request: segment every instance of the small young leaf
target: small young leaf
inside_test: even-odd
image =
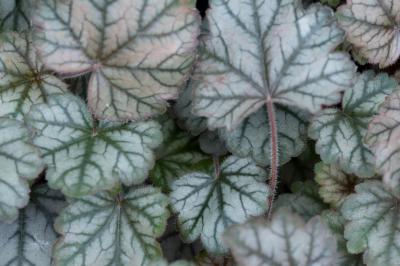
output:
[[[335,166],[320,162],[315,165],[315,178],[316,182],[320,185],[319,193],[322,198],[325,202],[330,204],[335,207],[340,207],[344,200],[349,195],[354,192],[354,187],[357,183],[357,177],[345,173]]]
[[[161,143],[162,137],[159,124],[153,121],[123,124],[102,121],[96,124],[93,120],[84,102],[78,97],[71,95],[50,97],[47,104],[35,105],[29,115],[27,121],[36,132],[34,139],[34,144],[41,149],[42,155],[48,167],[46,175],[50,187],[60,189],[68,196],[77,197],[96,192],[102,189],[110,189],[119,181],[126,185],[138,184],[144,181],[154,164],[154,155],[152,150]]]
[[[56,221],[55,227],[58,232],[63,235],[57,243],[54,249],[55,266],[94,265],[98,266],[109,265],[150,265],[151,261],[161,259],[161,249],[155,238],[161,235],[165,229],[167,219],[169,215],[167,208],[168,200],[158,189],[147,186],[138,188],[131,188],[125,193],[121,193],[116,196],[109,192],[101,192],[96,195],[84,197],[75,201],[63,211]]]
[[[310,137],[317,140],[316,147],[316,151],[320,154],[323,161],[329,164],[337,164],[347,173],[356,175],[360,177],[371,177],[375,174],[374,163],[374,157],[370,149],[363,143],[363,139],[367,132],[367,127],[373,115],[377,113],[379,105],[383,102],[386,96],[399,89],[397,82],[386,74],[380,74],[376,76],[372,71],[368,71],[358,76],[355,86],[345,92],[343,99],[343,106],[342,110],[330,108],[324,110],[317,115],[313,120],[309,129],[309,133]]]
[[[226,142],[228,148],[234,155],[241,157],[250,157],[260,165],[265,166],[269,165],[271,160],[271,154],[270,131],[268,117],[266,108],[262,108],[255,113],[246,118],[236,129],[232,130],[221,129],[220,134]],[[276,120],[279,140],[278,144],[279,158],[280,165],[288,162],[291,158],[299,155],[305,149],[305,141],[307,137],[307,127],[308,115],[296,108],[290,108],[277,105],[276,112]]]
[[[355,187],[356,194],[349,196],[343,204],[341,210],[345,219],[349,221],[345,226],[344,237],[348,240],[347,245],[348,252],[355,254],[364,252],[364,262],[368,265],[378,265],[393,266],[397,265],[400,260],[400,255],[399,251],[400,243],[400,236],[399,219],[400,215],[399,204],[400,197],[394,194],[384,187],[383,182],[373,181],[369,181],[360,184]]]
[[[233,130],[248,116],[262,107],[268,98],[277,103],[294,106],[313,112],[319,111],[322,104],[333,104],[340,101],[340,90],[350,87],[355,69],[354,65],[347,54],[340,52],[331,52],[343,41],[344,34],[335,21],[332,10],[317,4],[304,11],[300,0],[272,0],[259,2],[252,0],[232,1],[214,0],[210,2],[211,8],[207,14],[207,22],[209,26],[209,34],[204,38],[200,47],[200,58],[195,72],[196,86],[194,94],[194,111],[198,115],[207,117],[209,128],[225,127]]]
[[[340,26],[346,31],[348,40],[360,49],[360,53],[368,59],[370,63],[379,64],[381,68],[388,66],[396,62],[400,55],[400,45],[399,47],[400,35],[398,29],[400,25],[400,18],[398,14],[400,11],[400,2],[397,0],[370,0],[366,2],[365,0],[347,0],[347,5],[339,6],[338,13]]]
[[[293,211],[300,215],[307,221],[313,217],[320,214],[327,206],[323,202],[318,193],[318,185],[314,182],[310,180],[304,182],[294,182],[291,186],[292,193],[288,193],[280,194],[275,204],[275,209],[285,208],[289,208]]]
[[[341,214],[337,211],[327,210],[322,213],[322,217],[335,237],[337,241],[337,250],[339,256],[337,266],[364,266],[361,254],[349,254],[346,247],[346,241],[343,236],[345,223],[345,220]]]
[[[64,75],[80,75],[88,72],[92,73],[88,90],[89,105],[97,118],[113,120],[137,120],[164,112],[168,104],[165,100],[177,98],[179,90],[185,82],[192,65],[199,29],[199,16],[192,6],[192,1],[172,0],[156,0],[136,1],[126,0],[104,1],[80,0],[43,0],[34,20],[38,28],[36,42],[46,66]]]
[[[210,157],[200,152],[196,139],[181,131],[175,126],[174,121],[165,116],[159,119],[163,133],[163,141],[161,146],[156,151],[156,158],[157,158],[155,166],[150,172],[150,176],[154,184],[160,187],[165,191],[169,191],[172,182],[181,176],[189,172],[197,169],[196,167],[203,161],[208,159]]]
[[[52,248],[57,236],[53,229],[54,218],[65,205],[64,197],[59,193],[51,190],[44,186],[40,186],[33,189],[31,196],[31,203],[25,208],[19,211],[18,219],[13,224],[0,223],[0,248],[1,265],[14,266],[24,265],[39,266],[51,266],[51,257]]]
[[[32,44],[31,36],[27,34],[7,33],[2,36],[0,42],[0,116],[6,116],[22,120],[28,112],[33,104],[45,102],[50,95],[55,95],[65,93],[67,86],[60,80],[52,75],[45,73],[43,66],[38,59],[36,55],[36,50]]]
[[[202,151],[208,154],[216,156],[222,156],[227,154],[228,152],[227,147],[226,149],[225,141],[222,139],[220,137],[216,131],[205,131],[200,135],[199,140],[199,144]]]
[[[38,152],[33,146],[28,143],[29,135],[27,128],[21,122],[5,118],[0,118],[0,167],[1,171],[0,176],[0,220],[10,222],[17,218],[19,209],[27,205],[29,200],[29,187],[28,180],[32,180],[38,176],[43,169],[43,164]]]
[[[174,106],[174,115],[176,116],[178,125],[182,128],[187,130],[191,134],[195,136],[199,135],[203,132],[207,130],[207,121],[205,118],[196,116],[192,113],[193,105],[192,100],[193,92],[193,88],[197,86],[193,84],[197,82],[193,80],[189,80],[187,85],[181,93]]]
[[[221,238],[224,231],[230,225],[244,222],[252,216],[260,215],[267,210],[267,206],[268,188],[266,184],[266,173],[262,168],[257,166],[250,159],[242,159],[232,156],[226,159],[221,165],[220,170],[217,164],[214,176],[205,173],[197,172],[191,173],[183,176],[172,184],[171,202],[174,212],[179,213],[178,218],[180,229],[183,236],[186,241],[193,241],[200,236],[203,244],[207,250],[213,253],[222,253],[226,251]]]
[[[374,118],[370,124],[366,138],[366,142],[368,143],[376,158],[375,165],[379,172],[383,174],[383,181],[391,187],[400,190],[400,166],[399,162],[400,158],[400,148],[399,144],[400,130],[400,92],[396,92],[388,97],[380,109],[379,115]]]
[[[268,223],[261,219],[249,222],[242,225],[237,225],[226,231],[224,239],[226,243],[231,249],[235,259],[239,266],[260,265],[271,266],[275,265],[306,266],[327,266],[336,265],[337,260],[336,247],[336,241],[330,231],[319,216],[310,219],[306,225],[302,218],[295,214],[283,209],[273,215],[272,220]]]

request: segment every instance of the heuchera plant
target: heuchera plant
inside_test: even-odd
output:
[[[399,266],[400,260],[400,0],[38,0],[2,0],[0,4],[0,266],[158,266],[231,265],[254,266],[350,266]]]

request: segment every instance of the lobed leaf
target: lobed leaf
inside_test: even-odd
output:
[[[281,104],[295,106],[311,112],[319,111],[323,104],[334,104],[340,101],[339,91],[351,85],[355,67],[347,55],[340,52],[332,52],[343,40],[344,34],[335,21],[332,12],[329,8],[315,5],[304,11],[299,0],[286,0],[256,1],[251,0],[235,1],[214,0],[210,2],[211,8],[207,14],[207,19],[209,34],[201,41],[199,62],[194,74],[196,79],[194,95],[194,112],[198,115],[207,117],[209,128],[225,127],[229,130],[236,128],[244,119],[261,108],[268,99]]]
[[[221,238],[223,233],[228,226],[235,224],[242,223],[253,216],[261,215],[267,208],[267,199],[269,192],[268,187],[265,185],[266,173],[262,168],[257,166],[250,159],[240,159],[231,155],[221,164],[220,168],[216,166],[214,177],[206,173],[196,172],[190,173],[181,177],[172,184],[172,191],[170,195],[171,204],[173,211],[178,213],[178,219],[180,230],[184,239],[190,243],[200,236],[203,244],[208,251],[214,253],[221,253],[226,252],[226,248],[223,244]]]
[[[27,265],[34,266],[51,266],[52,248],[57,236],[53,228],[53,224],[55,217],[65,205],[64,197],[61,194],[42,185],[34,188],[31,195],[31,201],[28,206],[20,210],[18,216],[17,220],[10,224],[0,223],[0,256],[2,260],[2,265],[13,266],[23,266]]]
[[[154,157],[153,150],[161,143],[162,137],[159,124],[153,121],[123,124],[102,121],[98,123],[94,122],[85,104],[80,98],[70,95],[50,97],[47,104],[34,105],[27,120],[29,124],[36,132],[34,143],[41,150],[43,158],[48,167],[46,175],[50,187],[62,190],[64,194],[73,197],[77,197],[97,192],[102,189],[110,189],[120,182],[126,185],[138,184],[143,182],[147,177],[149,171],[154,165]]]
[[[337,251],[339,256],[337,266],[364,266],[363,260],[361,254],[349,254],[346,247],[346,241],[343,235],[344,234],[345,220],[343,216],[338,211],[334,210],[327,210],[322,213],[322,217],[328,226],[332,233],[336,237],[337,243]]]
[[[375,165],[379,173],[383,174],[383,182],[393,188],[399,189],[400,184],[399,163],[400,149],[398,139],[399,139],[400,129],[400,121],[399,117],[400,111],[400,92],[397,91],[388,97],[379,110],[379,115],[374,118],[370,123],[366,140],[375,156]]]
[[[55,226],[56,230],[64,236],[57,243],[54,250],[55,265],[96,265],[100,266],[107,265],[129,265],[133,266],[144,265],[155,265],[151,263],[162,258],[161,249],[155,238],[161,235],[165,229],[167,219],[169,215],[167,208],[168,200],[159,190],[149,186],[135,188],[131,188],[125,192],[115,195],[110,192],[101,192],[96,195],[84,197],[75,201],[65,209],[57,219]]]
[[[17,218],[19,209],[27,205],[29,200],[29,194],[30,190],[28,181],[36,178],[43,169],[43,163],[39,156],[38,151],[29,142],[29,133],[27,129],[21,122],[3,117],[0,120],[0,167],[1,171],[0,176],[0,221],[11,222]]]
[[[373,116],[377,113],[379,105],[383,102],[386,96],[399,89],[398,83],[386,74],[375,75],[372,71],[368,71],[358,76],[355,86],[345,91],[342,104],[342,110],[331,108],[326,109],[315,116],[309,129],[309,133],[310,137],[317,140],[316,147],[316,151],[320,154],[323,161],[329,164],[336,164],[348,174],[354,174],[360,177],[371,177],[375,174],[374,163],[375,158],[370,149],[364,144],[363,139],[367,132],[367,127]]]
[[[368,265],[398,265],[400,258],[399,250],[400,244],[400,236],[399,221],[400,213],[398,201],[400,196],[391,192],[385,188],[382,182],[374,181],[370,181],[359,184],[355,188],[356,193],[348,197],[342,206],[341,211],[344,217],[348,222],[345,226],[344,237],[348,240],[347,244],[347,248],[350,253],[356,254],[364,252],[364,262]]]
[[[284,209],[274,214],[271,221],[267,223],[261,219],[249,222],[245,224],[232,227],[225,233],[225,242],[231,248],[233,255],[239,266],[257,265],[308,266],[321,266],[336,265],[337,259],[336,246],[335,239],[327,227],[319,216],[314,217],[306,223],[299,216]]]
[[[400,3],[396,0],[347,0],[347,5],[339,6],[338,13],[340,26],[345,30],[347,39],[355,46],[359,48],[361,54],[368,59],[370,63],[377,64],[382,68],[395,63],[400,55],[400,45],[399,47],[400,35],[398,29],[400,25],[400,18],[398,14],[400,11]]]
[[[136,120],[163,113],[168,105],[166,100],[177,98],[179,90],[186,81],[194,59],[200,20],[190,1],[174,0],[147,0],[133,1],[127,0],[105,1],[81,0],[43,0],[34,19],[37,29],[36,44],[47,67],[64,75],[80,75],[84,73],[91,72],[88,90],[88,99],[90,107],[97,118],[113,120]]]
[[[236,129],[232,130],[221,129],[220,134],[225,141],[229,150],[238,157],[250,157],[260,165],[265,166],[269,166],[271,159],[271,153],[270,130],[268,117],[266,108],[261,108],[260,110],[246,118]],[[305,148],[307,133],[307,127],[308,115],[294,107],[289,108],[284,106],[276,105],[276,119],[279,142],[278,143],[279,160],[280,164],[285,164],[293,157],[298,156]]]
[[[33,47],[31,34],[25,33],[6,33],[1,37],[0,44],[0,116],[15,118],[19,120],[23,120],[25,115],[28,113],[32,105],[45,102],[49,96],[66,93],[68,87],[61,80],[50,74],[45,71],[43,65],[39,60],[36,54],[37,50]]]

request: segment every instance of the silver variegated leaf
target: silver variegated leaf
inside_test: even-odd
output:
[[[76,197],[114,187],[119,181],[126,185],[138,184],[144,181],[147,177],[149,170],[153,167],[155,158],[153,150],[161,143],[162,137],[159,124],[153,121],[122,124],[102,121],[96,123],[92,118],[84,102],[79,97],[69,95],[50,97],[47,104],[35,105],[29,114],[28,123],[35,130],[34,143],[40,149],[44,160],[48,167],[46,175],[50,187],[62,190],[65,195]]]
[[[359,75],[354,86],[346,91],[343,98],[342,106],[342,110],[330,108],[324,110],[314,117],[309,130],[310,137],[317,140],[316,147],[316,151],[320,154],[323,161],[329,164],[336,164],[347,173],[356,175],[360,177],[371,177],[375,174],[374,157],[370,149],[364,144],[363,139],[367,132],[368,123],[372,120],[373,115],[377,113],[379,105],[383,102],[386,96],[399,89],[398,83],[386,74],[380,74],[376,76],[371,70]]]
[[[215,165],[215,174],[211,175],[207,173],[197,172],[187,174],[181,177],[172,184],[172,191],[170,195],[171,203],[173,210],[178,213],[178,219],[180,230],[184,239],[191,242],[200,236],[203,244],[207,250],[213,253],[222,253],[227,251],[222,242],[222,235],[226,228],[231,225],[244,222],[253,216],[260,215],[266,211],[269,192],[266,182],[266,173],[262,168],[257,166],[249,159],[242,159],[232,156],[226,159],[220,166]]]
[[[325,202],[330,204],[334,207],[340,207],[343,202],[349,194],[350,195],[354,190],[354,188],[358,181],[356,176],[347,174],[345,173],[337,167],[333,165],[326,164],[322,162],[315,165],[315,181],[320,185],[319,192],[320,195]]]
[[[322,217],[328,226],[332,233],[336,237],[337,243],[337,251],[339,256],[337,266],[364,266],[363,260],[361,254],[349,254],[346,247],[346,241],[343,236],[344,232],[345,220],[343,216],[338,211],[334,210],[327,210],[322,213]]]
[[[1,265],[10,266],[51,266],[52,248],[57,236],[53,228],[53,224],[55,217],[65,205],[64,198],[61,193],[48,189],[46,186],[39,186],[34,188],[31,194],[31,201],[28,206],[20,210],[17,220],[10,224],[0,223],[0,248]]]
[[[137,188],[133,187],[116,195],[110,192],[101,192],[96,195],[84,197],[76,200],[63,211],[56,221],[55,228],[62,236],[54,248],[55,265],[61,266],[102,265],[128,266],[157,265],[151,263],[155,260],[160,260],[162,257],[160,245],[155,238],[161,235],[165,229],[167,219],[169,215],[167,208],[168,198],[157,189],[149,186]]]
[[[18,215],[18,210],[28,204],[30,190],[28,181],[36,178],[43,169],[43,163],[36,148],[29,143],[29,134],[28,130],[21,122],[6,118],[0,118],[0,167],[1,171],[0,176],[0,220],[10,222],[16,219]]]
[[[350,253],[356,254],[364,252],[364,262],[368,265],[382,265],[393,266],[398,265],[400,258],[400,254],[399,250],[400,244],[400,233],[399,222],[400,212],[398,203],[400,199],[399,195],[392,192],[385,187],[382,182],[374,181],[368,181],[355,186],[355,194],[348,197],[342,206],[341,211],[347,222],[345,226],[344,236],[347,240],[347,248]]]
[[[0,2],[0,31],[23,31],[29,29],[31,26],[32,12],[36,6],[37,0],[6,0]]]
[[[368,133],[366,137],[366,141],[369,145],[375,156],[375,165],[379,173],[383,174],[383,181],[391,187],[400,190],[400,166],[399,162],[400,158],[400,142],[398,141],[400,136],[400,92],[396,92],[389,96],[379,110],[379,114],[372,120],[369,126]]]
[[[5,33],[0,39],[0,116],[6,116],[22,120],[28,112],[33,104],[42,103],[51,95],[66,93],[68,87],[61,80],[52,75],[46,73],[36,54],[36,50],[33,46],[30,34],[23,33],[19,34],[15,33]]]
[[[150,176],[154,184],[160,187],[165,191],[169,190],[171,183],[179,177],[193,170],[197,169],[196,167],[203,161],[208,159],[209,157],[200,151],[198,145],[197,140],[184,132],[179,130],[175,125],[173,120],[165,116],[159,119],[163,134],[163,141],[159,148],[156,151],[156,162],[155,167],[150,171]]]
[[[289,208],[301,216],[307,221],[316,215],[320,215],[323,210],[327,208],[326,204],[324,204],[318,193],[318,185],[314,182],[309,180],[304,182],[296,182],[292,183],[290,188],[293,193],[284,193],[279,195],[275,203],[275,209],[285,208]]]
[[[252,221],[242,225],[237,225],[229,229],[226,233],[224,238],[226,243],[231,249],[233,255],[239,266],[259,265],[268,266],[278,265],[287,266],[327,266],[336,265],[338,257],[336,250],[336,243],[335,238],[319,216],[314,217],[306,223],[301,217],[284,209],[282,209],[274,214],[270,222],[260,219]]]
[[[200,50],[200,59],[194,74],[197,81],[194,96],[194,110],[196,114],[208,118],[208,124],[210,128],[225,127],[229,130],[236,127],[248,116],[262,107],[268,99],[276,103],[295,106],[313,112],[319,111],[322,104],[333,104],[340,101],[339,91],[350,86],[355,68],[348,55],[340,52],[331,52],[343,41],[344,33],[338,26],[334,19],[332,9],[318,5],[311,6],[308,10],[304,10],[299,0],[284,0],[256,1],[252,0],[236,1],[214,0],[210,2],[211,8],[207,14],[207,19],[209,34],[202,39]]]
[[[180,89],[186,81],[194,59],[200,20],[192,1],[170,0],[143,0],[135,1],[127,0],[105,1],[81,0],[43,0],[34,19],[37,29],[36,43],[41,53],[41,57],[46,66],[64,75],[80,75],[88,72],[92,73],[88,89],[88,99],[91,109],[97,118],[112,120],[134,120],[141,119],[164,112],[168,105],[166,100],[177,98]]]
[[[347,5],[341,6],[338,10],[338,14],[340,26],[345,29],[347,38],[355,47],[359,48],[361,54],[368,59],[370,63],[378,64],[382,67],[388,66],[396,62],[400,55],[400,34],[398,29],[400,25],[400,18],[398,14],[400,11],[400,2],[397,0],[347,0]]]
[[[221,129],[220,134],[225,141],[228,148],[235,155],[241,157],[250,157],[260,165],[265,166],[269,165],[271,160],[271,152],[270,131],[268,116],[266,108],[261,108],[260,110],[246,118],[236,129],[232,130]],[[279,160],[280,164],[287,163],[292,157],[296,157],[304,150],[307,137],[307,127],[308,115],[296,108],[290,108],[283,106],[277,105],[276,110],[276,121],[279,141],[278,144]]]

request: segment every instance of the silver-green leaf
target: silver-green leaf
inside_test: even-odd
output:
[[[226,159],[220,166],[216,165],[215,174],[211,175],[207,173],[196,172],[187,174],[175,181],[172,185],[172,191],[170,195],[171,203],[173,210],[178,213],[178,219],[180,230],[184,239],[191,242],[200,236],[203,244],[207,250],[213,253],[222,253],[228,251],[222,242],[222,234],[227,227],[234,224],[242,223],[253,216],[260,215],[266,211],[267,207],[267,199],[269,192],[266,182],[266,173],[262,168],[257,166],[249,159],[242,159],[232,156]]]
[[[78,199],[66,208],[56,220],[55,228],[62,236],[54,248],[55,266],[71,266],[92,265],[103,266],[107,265],[124,266],[155,265],[151,262],[162,258],[160,245],[155,238],[161,235],[165,229],[167,219],[169,215],[167,208],[168,198],[157,189],[149,186],[137,188],[133,187],[116,195],[109,192],[100,192],[99,194]]]
[[[360,177],[372,177],[375,173],[374,156],[370,149],[364,144],[363,139],[367,132],[368,123],[372,120],[373,116],[377,113],[379,105],[383,102],[386,96],[399,89],[398,83],[386,74],[380,74],[376,76],[372,71],[367,71],[357,77],[354,87],[346,91],[343,97],[342,110],[331,108],[326,109],[315,116],[309,129],[309,133],[310,137],[317,140],[316,147],[316,151],[320,154],[323,161],[329,164],[336,164],[347,173],[356,175]]]
[[[51,190],[47,187],[42,185],[34,188],[31,194],[31,201],[28,206],[21,210],[16,221],[10,224],[0,223],[0,251],[1,265],[8,266],[51,266],[52,248],[57,236],[53,228],[53,224],[55,217],[65,205],[64,198],[61,193]]]
[[[235,155],[241,157],[250,157],[260,165],[265,166],[269,165],[271,160],[271,152],[270,131],[268,116],[266,108],[262,108],[255,113],[246,118],[236,129],[232,130],[221,129],[220,134],[225,141],[228,148]],[[276,119],[279,142],[278,140],[278,144],[279,160],[280,164],[286,163],[293,157],[297,156],[304,150],[307,136],[307,127],[308,115],[304,112],[292,107],[290,108],[283,106],[277,105],[276,110]]]
[[[36,148],[29,143],[29,134],[28,130],[21,122],[6,118],[0,118],[0,201],[0,220],[10,222],[16,219],[18,215],[18,210],[28,204],[30,190],[28,181],[36,178],[43,169],[43,163]]]
[[[375,165],[378,172],[382,174],[384,183],[393,188],[400,191],[400,166],[399,162],[400,154],[399,138],[400,130],[400,92],[398,91],[388,97],[379,110],[379,115],[375,116],[371,122],[368,129],[368,133],[365,138],[367,143],[375,156]]]
[[[359,48],[361,54],[367,58],[370,63],[379,64],[381,68],[388,66],[396,62],[400,55],[400,34],[398,29],[400,25],[400,18],[398,14],[400,11],[400,2],[397,0],[347,0],[347,5],[341,6],[338,10],[338,14],[340,26],[346,31],[346,37],[355,47]]]
[[[120,182],[126,185],[139,184],[146,179],[149,171],[154,165],[154,149],[161,143],[162,137],[159,124],[153,121],[122,124],[102,121],[96,123],[91,116],[84,101],[75,96],[69,95],[50,97],[47,104],[35,105],[29,114],[28,123],[35,131],[34,144],[40,148],[44,160],[48,167],[46,175],[50,187],[62,190],[65,195],[76,197],[96,192],[102,189],[110,189]]]
[[[268,99],[276,103],[295,106],[311,112],[319,111],[322,104],[333,104],[340,101],[339,91],[351,85],[355,67],[347,54],[340,52],[331,52],[343,41],[344,33],[338,26],[331,9],[317,4],[304,11],[300,0],[278,0],[260,1],[248,0],[236,1],[212,0],[207,15],[208,33],[202,40],[200,47],[200,57],[194,75],[196,80],[193,100],[195,114],[208,118],[208,124],[210,128],[225,127],[233,130],[248,116],[264,106]]]
[[[167,100],[177,98],[180,89],[185,83],[195,57],[200,20],[192,1],[172,0],[140,0],[136,1],[126,0],[104,1],[82,0],[43,0],[33,20],[36,27],[36,44],[46,66],[60,74],[70,76],[91,73],[88,89],[88,102],[96,118],[116,121],[137,120],[163,113],[168,106]]]
[[[400,230],[399,226],[400,222],[400,212],[398,203],[400,199],[399,195],[392,192],[385,187],[382,182],[374,181],[368,181],[355,186],[356,193],[348,197],[342,206],[341,211],[345,219],[348,221],[345,226],[344,237],[348,240],[347,245],[348,252],[355,254],[364,252],[364,262],[368,265],[382,265],[393,266],[398,265],[400,258]]]
[[[36,49],[33,47],[31,35],[26,33],[6,33],[0,37],[0,116],[5,116],[22,120],[29,111],[32,105],[45,102],[49,96],[66,93],[68,87],[61,80],[46,72],[43,65],[38,58]]]
[[[283,266],[327,266],[336,265],[338,256],[336,250],[336,243],[335,238],[319,216],[314,217],[306,223],[301,217],[284,209],[283,209],[274,214],[270,222],[260,219],[252,221],[242,225],[238,225],[231,228],[225,233],[225,241],[231,249],[233,255],[239,266],[259,265],[268,266],[282,265]]]

